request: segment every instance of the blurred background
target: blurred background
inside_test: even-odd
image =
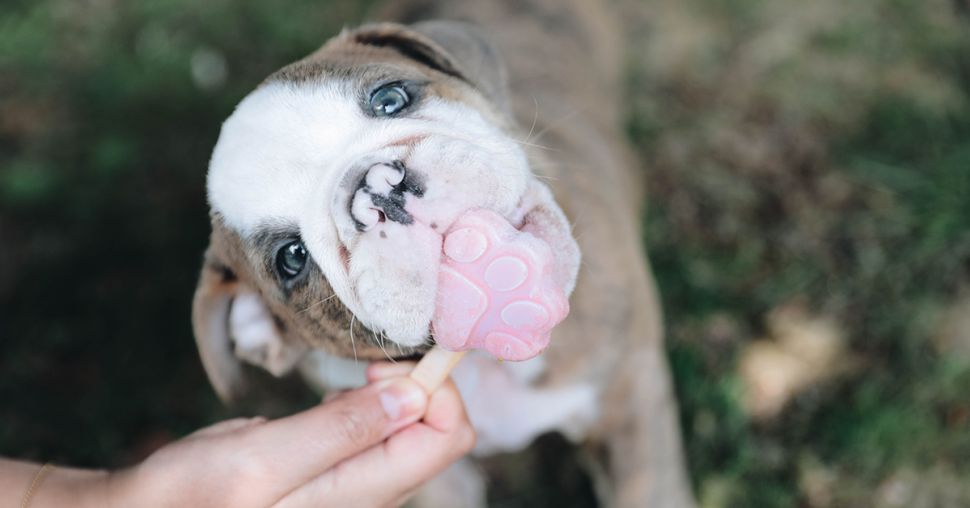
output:
[[[694,488],[703,507],[970,507],[970,3],[965,0],[632,0],[624,3],[631,26],[627,81],[627,130],[649,179],[644,235],[663,297],[671,361]],[[342,27],[364,20],[370,2],[342,0],[5,0],[0,6],[0,455],[89,466],[121,466],[202,425],[248,410],[223,408],[206,382],[190,332],[189,305],[208,229],[203,175],[221,123],[241,97],[273,70],[309,52]],[[591,506],[590,484],[562,440],[549,435],[530,453],[498,458],[492,506]],[[314,400],[305,393],[270,410],[290,411]]]

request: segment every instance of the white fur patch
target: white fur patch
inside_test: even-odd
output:
[[[360,387],[366,384],[366,370],[369,362],[333,356],[319,350],[313,350],[308,353],[298,365],[299,372],[307,383],[319,393],[330,391],[350,389]]]
[[[286,344],[280,336],[267,309],[258,295],[252,292],[244,292],[234,296],[229,313],[229,333],[233,342],[236,356],[251,364],[262,367],[278,377],[289,372],[306,351],[305,347]]]
[[[513,362],[500,363],[483,353],[473,352],[466,357],[453,372],[452,376],[462,395],[469,418],[477,432],[478,437],[474,453],[480,455],[521,450],[542,433],[557,431],[574,441],[580,440],[598,416],[597,392],[592,385],[576,384],[557,388],[537,389],[517,377],[510,368]]]
[[[441,237],[427,226],[418,223],[407,226],[395,223],[387,223],[380,226],[384,234],[362,235],[352,255],[350,266],[350,276],[360,298],[362,314],[369,317],[365,323],[373,330],[386,330],[389,338],[403,346],[417,346],[424,342],[435,310],[437,287],[437,277],[442,241]]]

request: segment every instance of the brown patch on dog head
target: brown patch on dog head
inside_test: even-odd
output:
[[[433,40],[416,31],[395,23],[382,23],[384,24],[367,25],[350,33],[350,37],[354,42],[367,46],[389,48],[404,57],[438,72],[464,80],[469,80],[460,70],[448,52]]]
[[[407,26],[391,23],[370,24],[341,33],[312,54],[281,69],[266,80],[302,83],[331,79],[346,79],[360,87],[397,73],[400,79],[413,79],[423,81],[431,94],[447,99],[471,105],[488,117],[506,124],[510,115],[506,70],[501,57],[483,32],[474,25],[451,21],[434,21]]]

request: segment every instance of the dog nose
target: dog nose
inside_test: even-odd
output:
[[[351,213],[358,231],[364,232],[387,220],[407,225],[413,223],[413,217],[405,210],[406,194],[414,194],[420,196],[420,192],[408,179],[407,169],[401,161],[377,164],[368,169],[362,177],[351,200]]]

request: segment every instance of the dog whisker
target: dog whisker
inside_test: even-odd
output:
[[[387,338],[386,336],[386,332],[385,330],[381,330],[381,332],[382,340],[386,343]],[[392,363],[397,363],[397,360],[393,358],[389,358]]]
[[[535,96],[533,96],[534,108],[534,116],[533,121],[528,134],[525,136],[524,141],[531,141],[533,133],[537,124],[538,114],[538,101]]]
[[[358,363],[358,359],[357,354],[354,337],[354,333],[353,329],[356,316],[352,314],[350,325],[350,336],[352,344],[353,352],[354,355],[355,367]]]
[[[337,296],[335,293],[317,302],[311,304],[297,312],[301,313],[305,313],[313,308],[323,304],[329,301]]]
[[[378,343],[378,344],[385,356],[389,361],[394,362],[393,358],[390,356],[385,347],[385,345],[383,341],[382,341]]]
[[[560,180],[556,177],[543,175],[535,174],[534,172],[533,176],[538,179],[543,180],[552,181],[556,181]]]
[[[510,140],[516,143],[521,145],[540,149],[552,152],[560,152],[561,150],[554,148],[541,145],[524,141]]]
[[[535,139],[538,139],[552,128],[563,122],[564,122],[581,113],[581,109],[574,109],[560,118],[550,123],[544,128],[535,134]]]
[[[383,342],[381,338],[381,333],[377,333],[371,332],[372,338],[374,339],[374,343],[378,345],[388,359],[393,362],[393,361],[387,353],[384,347]]]

